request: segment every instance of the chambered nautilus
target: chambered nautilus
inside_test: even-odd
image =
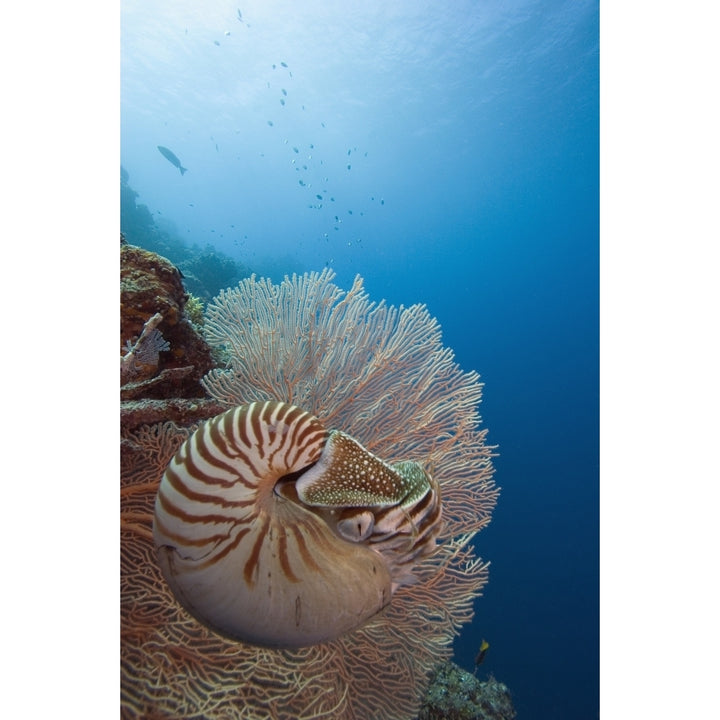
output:
[[[390,466],[340,430],[327,430],[315,416],[286,402],[267,401],[238,406],[206,422],[179,448],[163,475],[155,503],[154,535],[161,571],[179,602],[199,621],[229,638],[271,647],[298,647],[331,640],[359,626],[386,606],[398,586],[412,582],[414,561],[432,552],[441,526],[441,502],[438,484],[418,463],[406,461]]]

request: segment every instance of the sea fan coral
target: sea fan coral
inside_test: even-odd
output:
[[[124,438],[122,500],[122,696],[124,717],[400,719],[414,716],[431,668],[451,655],[451,643],[460,626],[472,618],[472,605],[487,580],[487,565],[474,555],[473,535],[488,523],[499,493],[492,480],[491,448],[486,445],[477,410],[482,389],[477,374],[460,371],[450,350],[442,346],[439,324],[422,305],[400,308],[370,302],[358,277],[347,294],[332,283],[332,272],[288,277],[279,285],[252,277],[223,293],[207,308],[206,329],[209,342],[230,352],[229,368],[211,371],[203,382],[211,396],[229,407],[266,399],[291,402],[317,415],[326,427],[343,429],[387,461],[414,460],[422,464],[441,486],[444,523],[435,553],[420,560],[413,571],[418,582],[398,589],[389,606],[359,629],[330,642],[289,651],[260,648],[220,638],[194,620],[174,600],[158,569],[152,542],[153,504],[161,474],[188,431],[168,423],[128,432]]]

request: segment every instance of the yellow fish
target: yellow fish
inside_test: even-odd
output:
[[[478,652],[475,658],[475,666],[477,667],[482,663],[489,648],[489,643],[483,638]]]

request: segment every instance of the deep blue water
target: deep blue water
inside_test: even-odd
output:
[[[595,718],[599,709],[598,336],[598,131],[598,2],[378,2],[370,0],[350,9],[346,2],[154,2],[122,0],[121,159],[133,187],[161,225],[191,243],[209,243],[258,272],[274,276],[332,265],[343,288],[360,272],[372,298],[398,304],[425,303],[442,324],[445,344],[453,348],[462,368],[479,370],[486,387],[481,411],[492,444],[499,445],[496,480],[503,489],[492,524],[475,539],[480,554],[491,561],[490,580],[476,606],[476,616],[456,643],[456,661],[470,669],[481,636],[492,644],[479,674],[491,673],[509,686],[522,720]],[[188,170],[183,176],[155,148],[168,146]]]

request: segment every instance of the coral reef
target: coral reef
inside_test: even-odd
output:
[[[508,688],[491,676],[485,682],[481,680],[449,661],[437,666],[431,676],[430,684],[425,695],[417,720],[513,720],[516,716]]]
[[[201,328],[204,324],[204,305],[201,299],[191,294],[189,294],[185,307],[185,314],[189,321],[197,328]]]
[[[137,203],[138,193],[129,186],[129,176],[126,170],[121,167],[120,219],[122,233],[128,242],[146,247],[153,244],[160,244],[157,230],[152,215],[146,205]]]
[[[165,229],[160,228],[146,205],[137,203],[138,193],[129,186],[129,174],[121,166],[121,233],[129,243],[157,253],[172,262],[183,273],[185,289],[206,302],[226,288],[249,276],[251,271],[241,263],[235,260],[208,244],[202,249],[196,244],[189,245],[173,231],[172,223],[160,220],[158,221]]]
[[[124,243],[120,247],[121,261],[121,400],[136,401],[142,398],[204,398],[206,394],[199,381],[214,365],[208,345],[185,315],[186,294],[182,284],[179,271],[166,259],[152,252]],[[132,413],[128,407],[124,407],[123,424],[131,424]]]
[[[170,398],[163,399],[144,398],[123,400],[121,404],[121,428],[126,429],[136,428],[141,425],[172,421],[182,426],[189,426],[214,416],[227,409],[215,400],[204,398]],[[173,371],[164,371],[168,374]]]
[[[439,325],[422,304],[403,309],[370,302],[359,277],[346,293],[332,283],[332,272],[287,278],[279,285],[253,278],[217,298],[206,312],[206,331],[211,343],[229,353],[230,366],[207,374],[203,384],[222,407],[262,399],[277,399],[302,405],[330,427],[345,430],[390,463],[404,458],[422,463],[441,486],[444,524],[435,554],[422,559],[414,573],[418,582],[399,589],[388,607],[360,628],[331,642],[293,650],[270,650],[224,639],[195,621],[174,599],[158,568],[152,538],[153,509],[158,485],[169,460],[190,432],[172,421],[123,429],[121,501],[121,611],[122,715],[126,718],[166,717],[275,719],[402,720],[416,716],[432,669],[452,654],[452,640],[473,615],[473,604],[487,581],[487,564],[474,554],[473,537],[489,523],[499,492],[492,479],[492,448],[486,445],[478,413],[481,389],[477,373],[460,371],[449,348],[442,345]]]
[[[249,272],[247,268],[211,246],[207,245],[202,252],[194,252],[192,256],[178,263],[179,267],[183,272],[186,289],[206,302],[210,300],[222,290],[236,284],[243,278],[248,276]]]

